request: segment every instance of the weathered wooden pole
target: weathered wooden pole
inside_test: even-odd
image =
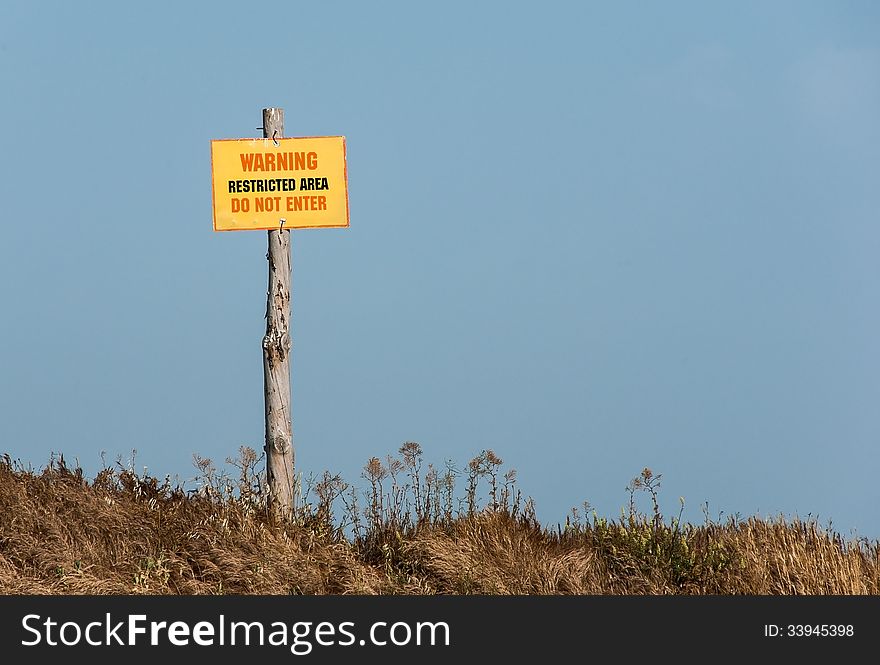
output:
[[[266,323],[266,332],[262,342],[264,364],[265,442],[269,510],[280,518],[291,517],[294,505],[294,453],[292,433],[291,390],[289,357],[292,344],[290,335],[291,289],[291,234],[279,218],[279,230],[268,230],[268,281]],[[284,127],[283,108],[264,108],[262,112],[264,138],[276,139],[283,137]]]

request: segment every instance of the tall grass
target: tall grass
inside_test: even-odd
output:
[[[105,467],[92,481],[58,457],[36,472],[5,457],[0,462],[0,594],[815,594],[877,594],[880,590],[880,543],[846,539],[811,520],[736,518],[692,524],[662,514],[659,507],[660,476],[646,469],[629,483],[629,509],[613,520],[599,516],[586,505],[550,528],[539,523],[533,503],[518,490],[514,471],[502,472],[503,461],[491,450],[482,451],[461,470],[448,462],[442,469],[423,462],[421,446],[409,441],[394,455],[368,459],[358,485],[328,473],[301,483],[292,520],[280,524],[265,509],[266,488],[259,455],[246,447],[221,470],[210,459],[194,457],[198,477],[192,487],[136,472],[133,463]],[[652,507],[647,514],[636,508],[636,495],[647,495]]]

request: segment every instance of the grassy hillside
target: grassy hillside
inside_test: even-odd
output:
[[[357,488],[328,473],[302,490],[303,498],[291,523],[277,523],[266,514],[260,461],[254,451],[242,447],[240,459],[226,461],[236,468],[234,479],[216,469],[208,459],[195,458],[202,476],[198,488],[186,489],[116,464],[90,480],[60,459],[35,472],[5,457],[0,463],[0,594],[877,594],[880,590],[880,542],[849,541],[814,522],[733,518],[694,525],[660,515],[657,499],[660,478],[647,469],[630,483],[630,511],[614,520],[574,509],[564,522],[550,529],[538,522],[531,504],[517,489],[514,472],[501,473],[501,460],[491,451],[483,451],[462,473],[423,466],[420,446],[407,442],[394,457],[370,459],[363,472],[364,486]],[[652,499],[653,513],[644,515],[635,508],[635,495],[644,492]],[[463,498],[455,497],[456,474],[465,485]]]

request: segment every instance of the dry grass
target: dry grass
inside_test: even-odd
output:
[[[613,521],[573,510],[564,524],[550,529],[539,524],[532,506],[515,487],[515,473],[500,474],[501,461],[492,451],[482,451],[461,475],[453,467],[423,469],[419,444],[406,443],[395,457],[369,459],[363,474],[368,486],[363,492],[328,474],[309,485],[291,523],[275,523],[265,511],[265,492],[254,451],[243,447],[239,460],[226,460],[239,469],[234,481],[207,460],[196,456],[202,486],[189,491],[117,464],[90,481],[59,458],[35,473],[5,458],[0,463],[0,594],[784,594],[878,594],[880,590],[880,542],[848,541],[811,521],[738,519],[694,525],[661,516],[657,499],[660,478],[646,470],[630,484],[630,512]],[[645,491],[652,500],[653,514],[636,511],[634,495]],[[464,475],[465,496],[455,499],[456,477]],[[480,506],[479,489],[483,488],[486,502]]]

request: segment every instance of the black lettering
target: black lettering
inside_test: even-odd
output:
[[[270,192],[282,192],[297,191],[297,185],[296,178],[273,178],[275,179],[228,180],[228,190],[230,194]],[[306,190],[315,189],[327,189],[327,178],[303,178],[300,189]]]
[[[300,178],[300,189],[304,191],[324,190],[329,189],[328,178]]]

